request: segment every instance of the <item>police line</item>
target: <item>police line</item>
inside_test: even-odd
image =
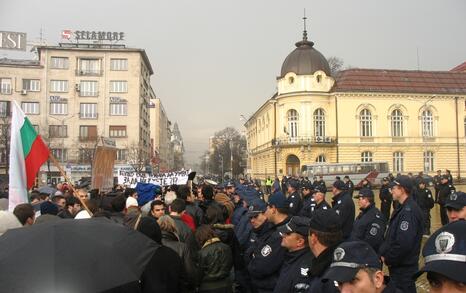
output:
[[[191,170],[184,170],[172,172],[162,173],[151,175],[145,173],[129,172],[120,170],[118,173],[118,184],[120,184],[134,188],[138,182],[147,183],[151,183],[156,185],[165,186],[169,186],[175,184],[186,184],[188,180],[188,174],[191,173]]]

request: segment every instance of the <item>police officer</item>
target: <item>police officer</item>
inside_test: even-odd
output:
[[[316,211],[310,220],[309,227],[308,242],[311,251],[315,257],[312,259],[308,273],[310,280],[309,287],[306,292],[313,293],[328,293],[339,292],[338,288],[335,286],[334,282],[322,282],[322,279],[325,273],[329,268],[332,262],[334,249],[339,245],[342,240],[341,221],[339,215],[332,209],[321,209]]]
[[[298,214],[302,207],[302,202],[301,197],[298,191],[300,185],[298,181],[294,179],[288,180],[287,187],[289,206],[289,213],[291,216],[298,215]]]
[[[357,217],[353,225],[353,229],[351,235],[351,240],[360,240],[366,242],[377,252],[384,239],[384,235],[386,226],[386,221],[380,211],[375,207],[374,198],[374,193],[369,189],[360,189],[359,194],[354,197],[358,199],[358,205],[361,211]]]
[[[384,243],[380,246],[379,253],[383,261],[388,267],[391,278],[399,289],[406,293],[416,292],[415,284],[411,277],[418,269],[419,256],[423,231],[423,217],[422,212],[416,202],[409,196],[412,189],[412,179],[405,175],[400,175],[389,185],[394,199],[400,203],[392,214]]]
[[[248,265],[248,271],[250,275],[252,284],[258,292],[272,292],[276,284],[286,251],[281,245],[282,238],[277,229],[284,225],[289,221],[288,212],[289,204],[285,196],[280,192],[275,192],[270,198],[266,209],[263,214],[271,225],[262,229],[266,230],[257,235],[257,240],[251,244],[250,249],[251,259]]]
[[[392,196],[390,192],[389,187],[388,185],[390,181],[388,177],[384,177],[382,180],[382,184],[380,188],[379,194],[379,198],[381,202],[381,209],[380,207],[381,212],[386,220],[390,219],[390,213],[392,202]]]
[[[456,192],[451,194],[450,194],[449,198],[447,198],[445,206],[447,210],[447,215],[450,223],[455,221],[462,220],[466,220],[466,193],[462,192]]]
[[[299,212],[299,216],[302,216],[309,217],[312,211],[311,210],[312,206],[316,204],[315,203],[312,194],[312,185],[308,182],[303,185],[302,190],[302,194],[303,198],[302,203],[302,207],[300,211]]]
[[[434,204],[434,200],[431,192],[427,187],[426,189],[426,184],[423,180],[418,182],[418,187],[415,191],[415,197],[416,201],[421,209],[423,213],[424,219],[424,235],[430,235],[431,220],[430,211],[433,208]]]
[[[289,222],[278,230],[282,237],[281,245],[287,249],[283,265],[280,271],[280,275],[273,292],[281,293],[282,292],[305,292],[309,286],[309,279],[307,275],[310,263],[312,259],[312,255],[307,244],[307,238],[310,218],[296,216],[291,218]]]
[[[466,232],[466,221],[456,221],[442,227],[432,234],[427,241],[423,249],[423,255],[425,262],[425,266],[413,277],[417,278],[424,273],[427,272],[427,278],[431,287],[430,292],[435,293],[442,292],[457,293],[466,291]]]
[[[333,196],[332,201],[332,208],[340,217],[342,225],[343,239],[345,240],[349,238],[352,230],[355,216],[355,206],[352,198],[345,191],[346,186],[342,180],[338,180],[334,182],[332,189]]]
[[[360,241],[353,241],[351,242],[345,242],[339,245],[335,250],[333,254],[333,260],[331,266],[323,278],[324,281],[333,281],[337,282],[342,293],[402,293],[396,287],[389,277],[385,277],[382,268],[382,264],[376,252],[366,242]]]
[[[451,184],[449,183],[449,179],[448,175],[442,175],[441,179],[441,183],[439,187],[438,197],[438,201],[440,210],[441,221],[442,225],[444,225],[448,223],[448,219],[445,206],[446,202],[446,200],[449,196],[450,194],[455,192],[455,187]]]
[[[441,179],[442,175],[441,174],[441,170],[437,170],[437,172],[435,176],[433,177],[433,181],[435,193],[435,201],[437,204],[438,200],[438,194],[439,188],[441,184]]]
[[[351,196],[349,197],[353,197],[354,187],[354,183],[353,183],[348,175],[347,175],[345,177],[344,175],[344,180],[346,187],[346,189],[347,193]]]
[[[321,174],[318,179],[319,180],[315,180],[313,184],[314,185],[314,189],[318,186],[320,186],[324,192],[325,194],[327,191],[327,189],[325,181],[324,182],[323,177]]]

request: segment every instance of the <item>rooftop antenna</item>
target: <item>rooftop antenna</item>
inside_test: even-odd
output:
[[[416,50],[417,48],[417,69],[419,72],[420,68],[420,60],[419,53],[419,49],[417,46]]]
[[[306,23],[307,18],[306,15],[306,10],[304,7],[304,12],[303,23],[304,27],[303,34],[303,40],[306,41],[308,40],[307,36]]]

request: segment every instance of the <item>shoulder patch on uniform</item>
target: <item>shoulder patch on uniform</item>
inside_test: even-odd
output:
[[[403,231],[407,231],[409,227],[409,223],[406,221],[402,221],[400,225],[400,229]]]
[[[339,216],[340,212],[339,209],[338,211],[337,209],[336,212]]]
[[[291,202],[289,205],[290,209],[291,208],[293,207],[293,203]]]
[[[323,208],[321,209],[327,210],[327,206],[323,206]]]
[[[337,203],[340,204],[341,204],[342,201],[340,200],[339,199]]]
[[[301,275],[304,276],[308,276],[308,274],[309,268],[300,268]]]
[[[263,257],[267,257],[272,251],[272,249],[269,245],[265,245],[261,250],[261,253]]]

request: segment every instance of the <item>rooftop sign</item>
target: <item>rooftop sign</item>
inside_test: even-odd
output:
[[[0,31],[0,49],[15,50],[19,50],[26,51],[26,33],[16,32]]]
[[[61,35],[62,39],[71,40],[73,39],[77,41],[83,40],[96,41],[123,41],[125,37],[125,32],[116,32],[94,31],[89,31],[79,30],[75,31],[69,30],[63,30]]]

